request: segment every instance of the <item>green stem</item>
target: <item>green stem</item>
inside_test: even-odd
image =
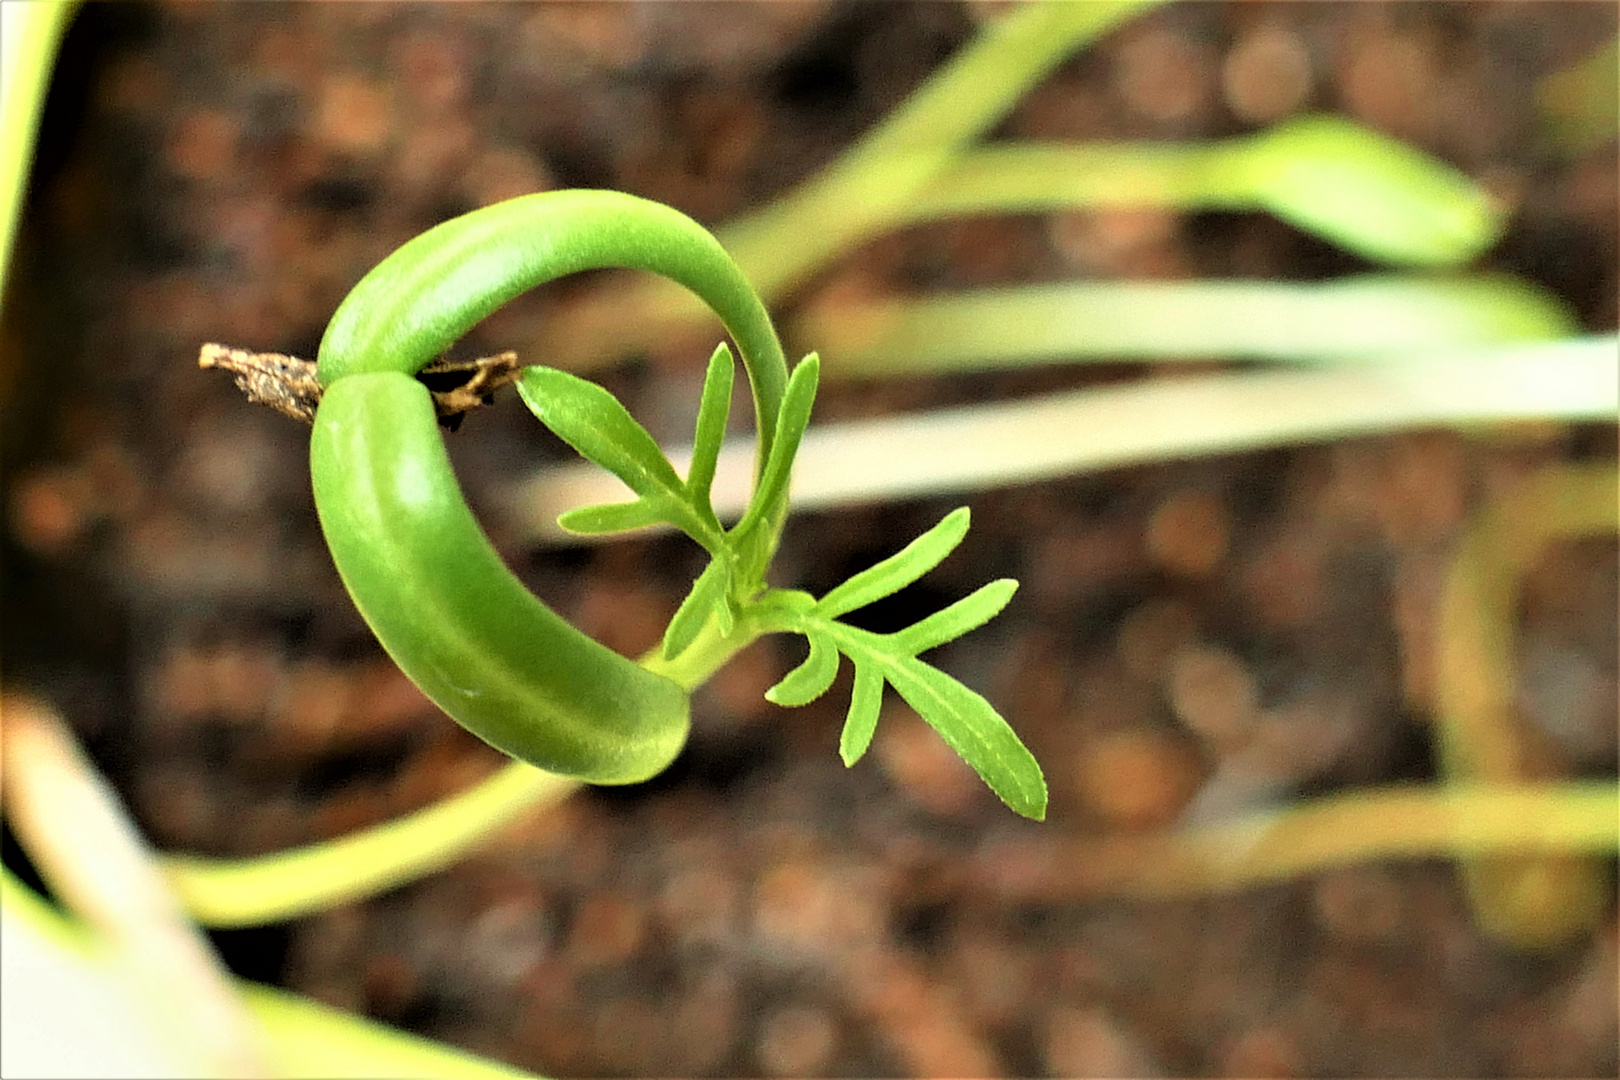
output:
[[[945,63],[897,109],[845,151],[833,164],[758,211],[733,220],[716,233],[768,304],[776,301],[819,269],[881,229],[968,144],[998,123],[1017,101],[1071,53],[1163,0],[1093,0],[1028,4],[986,26],[976,39]],[[556,333],[534,351],[558,366],[580,373],[616,361],[624,354],[701,321],[705,313],[687,296],[663,283],[649,280],[612,289],[559,315]]]
[[[1612,143],[1620,132],[1620,105],[1615,88],[1617,70],[1620,66],[1620,38],[1611,38],[1605,45],[1575,64],[1543,80],[1536,90],[1536,99],[1548,140],[1561,152],[1572,156],[1588,152],[1606,143]]]
[[[533,1073],[444,1044],[378,1024],[292,993],[243,981],[241,995],[273,1043],[273,1058],[281,1080],[309,1077],[313,1080],[373,1080],[377,1077],[431,1077],[437,1080],[538,1080]]]
[[[1233,170],[1221,168],[1232,144],[1091,144],[1002,143],[965,151],[931,182],[895,210],[887,225],[907,224],[975,214],[1024,213],[1094,207],[1162,207],[1180,209],[1248,206],[1253,194]]]
[[[721,635],[715,620],[707,622],[694,641],[674,658],[664,658],[661,648],[655,648],[640,659],[641,665],[648,670],[664,676],[689,689],[698,687],[735,655],[769,630],[745,619],[737,624],[729,635]]]
[[[1514,786],[1459,785],[1370,789],[1319,798],[1247,815],[1230,823],[1189,830],[1074,841],[1063,857],[1044,861],[1047,869],[1004,868],[988,857],[984,876],[988,887],[1027,900],[1106,896],[1162,898],[1202,896],[1279,882],[1341,866],[1399,858],[1464,858],[1538,854],[1614,854],[1620,845],[1620,796],[1612,780]]]
[[[922,87],[825,170],[767,208],[729,223],[718,235],[766,299],[778,297],[814,270],[886,226],[916,193],[943,170],[963,147],[989,129],[1069,54],[1161,0],[1094,0],[1086,3],[1034,3],[987,26],[978,40],[949,60]]]
[[[397,887],[456,862],[475,844],[525,811],[559,801],[578,788],[578,783],[513,760],[469,789],[415,813],[333,840],[250,859],[224,860],[185,855],[168,855],[161,860],[175,892],[199,923],[217,927],[243,926],[286,920]]]
[[[1613,534],[1617,526],[1619,478],[1613,465],[1550,467],[1485,508],[1460,539],[1440,597],[1435,652],[1435,706],[1442,773],[1456,781],[1511,784],[1528,781],[1532,751],[1515,703],[1515,626],[1521,582],[1545,547],[1555,541]],[[1464,883],[1478,923],[1495,938],[1521,948],[1548,948],[1585,936],[1601,918],[1612,892],[1606,868],[1593,860],[1558,856],[1470,859],[1463,864]]]
[[[1064,282],[910,298],[825,302],[806,311],[790,328],[793,340],[815,340],[830,373],[849,378],[983,370],[1075,361],[1202,360],[1220,357],[1308,361],[1340,361],[1522,341],[1548,340],[1576,332],[1574,320],[1554,297],[1535,287],[1504,275],[1449,279],[1388,275],[1369,275],[1317,284],[1222,281],[1152,282]]]
[[[1371,435],[1415,428],[1541,419],[1612,422],[1620,408],[1620,339],[1607,335],[1428,355],[1419,362],[1333,366],[1321,369],[1249,371],[1133,382],[1012,401],[821,425],[808,430],[795,465],[793,507],[798,512],[1009,486],[1139,464]],[[554,517],[574,507],[623,498],[619,482],[588,465],[568,465],[538,470],[503,491],[503,516],[522,536],[535,543],[579,543],[579,538],[557,530]],[[741,440],[721,454],[712,491],[715,509],[724,519],[739,516],[748,499],[752,448]]]
[[[184,855],[167,855],[161,859],[175,893],[199,922],[214,927],[247,926],[290,919],[396,888],[456,862],[471,848],[523,814],[561,801],[579,788],[579,783],[513,760],[467,790],[421,810],[341,838],[250,859],[215,859]],[[643,666],[692,690],[764,630],[740,625],[730,637],[721,638],[711,620],[694,643],[673,661],[664,661],[656,649],[641,660]]]
[[[1498,238],[1504,225],[1504,210],[1481,185],[1446,164],[1372,130],[1337,116],[1299,116],[1253,136],[1195,144],[1000,144],[965,152],[912,198],[895,207],[891,225],[973,213],[1037,212],[1079,207],[1156,206],[1178,209],[1267,210],[1296,226],[1375,261],[1409,266],[1453,266],[1468,262]]]

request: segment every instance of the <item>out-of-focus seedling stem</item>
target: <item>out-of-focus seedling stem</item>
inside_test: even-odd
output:
[[[1023,902],[1048,902],[1106,895],[1160,898],[1199,896],[1261,886],[1343,866],[1389,859],[1447,857],[1538,860],[1613,855],[1620,846],[1620,792],[1610,780],[1546,784],[1418,786],[1362,790],[1303,801],[1290,806],[1247,814],[1228,823],[1191,829],[1073,841],[1055,855],[1044,846],[1040,855],[1016,841],[984,849],[977,872],[989,892]]]
[[[903,104],[853,144],[833,164],[763,208],[727,223],[715,233],[767,303],[774,303],[836,257],[890,226],[919,191],[946,168],[961,150],[1001,120],[1019,99],[1071,53],[1163,0],[1090,0],[1028,4],[984,27],[977,37],[928,78]],[[687,294],[663,282],[642,280],[620,283],[561,313],[544,341],[529,352],[571,372],[586,372],[676,333],[704,325],[710,314]]]
[[[814,340],[829,358],[829,373],[849,378],[874,378],[1087,362],[1259,359],[1311,363],[1389,360],[1421,364],[1425,353],[1555,339],[1576,333],[1577,325],[1562,303],[1541,289],[1505,275],[1444,278],[1373,274],[1317,283],[1222,281],[1139,282],[1075,281],[862,301],[829,299],[811,306],[790,329],[791,339]]]
[[[903,224],[969,214],[1035,212],[1083,208],[1160,207],[1178,210],[1263,210],[1375,262],[1414,267],[1458,266],[1474,258],[1501,235],[1505,210],[1473,179],[1407,145],[1348,120],[1328,114],[1294,118],[1252,136],[1203,143],[993,144],[966,151],[896,211],[889,224]]]
[[[1553,541],[1613,534],[1620,525],[1620,474],[1611,466],[1549,468],[1488,506],[1468,528],[1449,567],[1440,604],[1436,661],[1437,732],[1442,770],[1450,783],[1510,785],[1533,782],[1527,768],[1525,736],[1515,709],[1513,646],[1519,586],[1536,557]],[[1463,863],[1464,877],[1480,926],[1501,940],[1525,948],[1552,946],[1586,933],[1601,917],[1613,892],[1603,865],[1573,855],[1474,858]]]
[[[248,859],[220,860],[184,855],[163,856],[162,865],[174,890],[195,918],[207,925],[221,927],[244,926],[293,918],[399,886],[457,861],[493,832],[524,814],[553,806],[581,786],[577,783],[514,760],[470,788],[413,813],[337,839]]]
[[[267,1075],[262,1035],[236,995],[213,949],[189,918],[110,788],[83,754],[61,719],[45,704],[16,694],[4,699],[3,773],[6,815],[40,873],[60,899],[114,947],[119,973],[136,985],[170,1052],[190,1055],[186,1065],[202,1075],[245,1078]]]
[[[1612,418],[1620,408],[1620,338],[1590,337],[1426,356],[1419,362],[1397,362],[1288,371],[1246,371],[1069,391],[1036,398],[814,426],[807,432],[795,467],[794,508],[812,510],[993,488],[1116,467],[1436,426],[1542,419],[1590,420]],[[575,507],[624,497],[618,482],[583,463],[543,468],[508,487],[500,500],[507,520],[535,543],[580,542],[556,527],[555,516]],[[735,518],[747,500],[753,448],[739,439],[722,451],[712,493],[715,509],[724,518]],[[680,466],[686,453],[677,449],[669,456]]]

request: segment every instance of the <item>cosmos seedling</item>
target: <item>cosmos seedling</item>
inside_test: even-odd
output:
[[[336,565],[357,606],[391,656],[430,698],[471,732],[514,757],[558,774],[604,784],[634,783],[662,771],[682,748],[689,728],[689,692],[744,646],[766,633],[800,633],[810,642],[809,658],[766,694],[779,705],[803,705],[826,693],[844,656],[855,666],[854,693],[839,751],[847,764],[857,762],[871,742],[885,682],[899,693],[1016,813],[1042,819],[1048,796],[1038,764],[988,700],[919,657],[991,619],[1010,600],[1017,583],[1000,580],[901,631],[882,635],[848,625],[840,618],[911,583],[949,554],[966,534],[968,513],[959,509],[908,547],[821,597],[768,586],[764,580],[786,516],[791,466],[810,417],[821,365],[813,353],[789,371],[768,315],[744,276],[712,236],[687,217],[659,204],[609,191],[565,191],[526,196],[457,217],[407,243],[368,274],[340,305],[322,342],[315,378],[311,466],[317,510]],[[614,266],[653,270],[693,290],[720,317],[738,348],[752,389],[759,437],[754,495],[739,522],[725,528],[709,500],[736,372],[734,354],[724,343],[711,356],[700,404],[691,465],[683,479],[651,436],[606,389],[560,370],[531,365],[515,376],[519,394],[537,417],[579,453],[621,479],[636,499],[573,510],[558,523],[575,532],[598,535],[666,523],[686,533],[711,556],[653,654],[633,663],[582,634],[529,593],[505,567],[466,507],[436,426],[445,401],[424,383],[444,350],[493,309],[526,289],[575,271]],[[211,345],[202,358],[243,378],[241,355]]]

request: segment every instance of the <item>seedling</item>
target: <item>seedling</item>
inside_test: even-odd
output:
[[[626,782],[660,769],[686,737],[688,691],[761,633],[801,633],[810,657],[766,695],[780,705],[803,704],[826,692],[846,656],[856,673],[840,754],[852,764],[870,744],[884,682],[896,687],[1018,812],[1040,817],[1046,794],[1036,763],[986,701],[918,657],[995,616],[1016,586],[999,580],[897,634],[870,634],[842,618],[925,574],[960,542],[969,522],[959,509],[901,552],[819,598],[766,585],[765,572],[785,518],[787,480],[814,396],[819,367],[813,356],[789,372],[757,297],[712,241],[679,215],[619,195],[575,193],[500,206],[429,232],[379,267],[338,312],[318,365],[279,372],[303,388],[288,411],[318,417],[312,461],[323,523],[354,595],[395,657],[474,730],[521,758],[478,785],[412,815],[342,839],[248,861],[165,858],[166,878],[198,919],[214,925],[250,925],[365,895],[445,865],[517,809],[564,796],[575,785],[524,760],[603,782]],[[1252,349],[1231,302],[1259,296],[1232,282],[1177,291],[954,296],[879,312],[893,321],[928,315],[868,358],[862,372],[1041,362],[1057,347],[1077,357],[1130,306],[1149,332],[1177,323],[1163,305],[1213,297],[1227,318],[1193,318],[1198,343],[1135,348],[1158,358],[1220,350],[1275,359],[1360,360],[1393,311],[1420,316],[1395,345],[1414,358],[1443,347],[1439,363],[1214,376],[1195,385],[1108,388],[1086,397],[991,406],[921,418],[938,445],[977,446],[971,483],[1060,474],[1107,464],[1429,423],[1532,414],[1613,417],[1613,338],[1538,341],[1571,332],[1539,298],[1502,281],[1434,285],[1390,279],[1370,308],[1367,281],[1271,290],[1262,299],[1312,336],[1271,342]],[[1030,6],[1006,15],[824,174],[722,233],[761,294],[773,299],[876,230],[948,215],[1120,204],[1263,209],[1374,261],[1417,266],[1464,264],[1499,235],[1502,208],[1458,175],[1346,122],[1314,117],[1231,142],[1194,146],[967,146],[1066,53],[1154,1],[1118,1]],[[726,464],[742,446],[720,450],[735,363],[726,345],[712,357],[685,476],[610,394],[561,371],[527,368],[519,385],[524,400],[555,431],[630,487],[634,500],[565,512],[562,525],[588,535],[659,523],[682,529],[711,555],[657,650],[634,665],[584,638],[516,585],[465,510],[433,429],[481,401],[497,376],[433,359],[471,324],[516,292],[573,269],[634,265],[684,284],[725,320],[751,379],[758,426],[752,498],[722,506]],[[1596,781],[1536,785],[1466,765],[1465,746],[1490,736],[1457,707],[1446,751],[1461,786],[1359,792],[1195,831],[1079,845],[1054,872],[1099,892],[1191,895],[1383,855],[1463,855],[1483,923],[1508,940],[1541,939],[1540,912],[1505,900],[1542,863],[1495,857],[1614,851],[1614,785]],[[450,1072],[491,1076],[493,1070],[260,988],[244,996],[287,1066],[313,1075]],[[605,355],[627,340],[646,341],[697,311],[690,295],[646,281],[591,308],[611,332],[574,335]],[[40,94],[0,99],[0,254],[6,250]],[[77,963],[105,943],[62,919],[6,872],[0,875],[9,942],[18,926],[46,932]],[[69,6],[37,4],[47,14],[21,35],[23,64],[6,66],[38,89]],[[925,454],[899,456],[904,478],[862,475],[863,499],[956,486]],[[1579,93],[1612,82],[1613,47],[1580,74]],[[1568,137],[1577,145],[1613,129],[1612,92],[1607,113]],[[1467,585],[1484,548],[1464,550],[1450,582]],[[1591,521],[1612,528],[1613,474],[1595,479],[1609,499]],[[1109,320],[1084,320],[1084,304],[1107,300]],[[892,470],[895,456],[863,444],[867,457]],[[965,313],[977,340],[944,325]],[[1470,604],[1448,602],[1447,619],[1467,620]],[[1602,867],[1569,859],[1581,882]],[[1066,318],[1046,318],[1057,298],[1069,301]],[[1511,607],[1487,596],[1497,625]]]
[[[819,598],[766,585],[765,575],[786,517],[789,474],[814,401],[820,361],[812,353],[789,372],[770,319],[741,272],[707,231],[670,208],[616,192],[568,191],[525,196],[448,221],[409,242],[370,272],[340,305],[323,340],[317,365],[321,394],[310,445],[316,507],[337,567],[357,606],[395,661],[431,699],[470,731],[513,757],[562,775],[602,784],[637,783],[664,769],[682,748],[689,728],[688,692],[740,649],[767,632],[796,632],[810,640],[810,658],[766,695],[781,705],[803,705],[825,693],[835,677],[840,653],[855,664],[855,688],[839,752],[852,765],[871,742],[884,682],[893,686],[1013,810],[1042,819],[1048,797],[1038,764],[986,699],[918,657],[989,620],[1009,601],[1017,583],[1000,580],[898,633],[877,634],[848,625],[839,618],[906,586],[946,557],[967,532],[967,511],[957,511],[901,552]],[[663,523],[682,530],[710,554],[710,562],[669,624],[659,651],[635,664],[580,633],[523,588],[478,529],[456,483],[436,425],[432,395],[414,376],[485,315],[516,294],[567,273],[609,265],[659,272],[688,288],[715,310],[737,344],[754,397],[758,440],[755,493],[739,522],[722,527],[708,494],[724,435],[734,373],[733,356],[724,344],[710,358],[690,465],[684,480],[645,429],[604,388],[559,370],[530,366],[517,380],[521,396],[538,418],[578,451],[625,482],[637,499],[571,511],[560,525],[596,535]]]

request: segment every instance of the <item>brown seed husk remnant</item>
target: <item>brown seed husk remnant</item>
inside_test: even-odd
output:
[[[202,368],[216,368],[231,372],[235,382],[251,402],[267,406],[284,415],[311,425],[323,391],[317,376],[317,364],[284,354],[254,352],[211,343],[201,347],[198,364]],[[416,376],[430,390],[440,424],[452,432],[458,428],[463,416],[474,408],[492,403],[494,393],[517,379],[521,369],[514,351],[467,361],[438,360],[424,367]]]
[[[312,424],[322,389],[316,376],[316,364],[295,357],[273,353],[258,353],[208,342],[201,347],[198,364],[203,369],[217,368],[230,372],[237,386],[251,402],[265,405],[284,415],[307,424]]]

